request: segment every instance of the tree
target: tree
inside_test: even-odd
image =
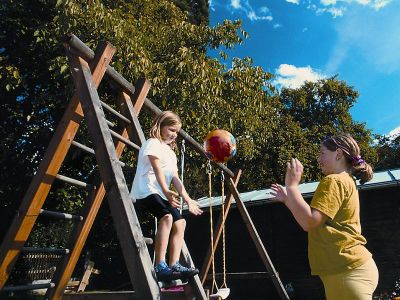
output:
[[[396,168],[400,168],[400,135],[390,138],[386,136],[378,136],[377,138],[378,144],[377,142],[376,149],[378,154],[379,160],[376,166],[376,171],[385,170]]]
[[[349,112],[357,97],[357,93],[343,82],[333,78],[315,83],[307,83],[299,89],[277,91],[271,83],[273,75],[253,64],[251,58],[235,58],[231,60],[223,51],[241,43],[247,36],[239,21],[225,21],[213,27],[208,26],[205,16],[206,1],[134,0],[91,0],[37,1],[19,0],[0,3],[1,24],[0,75],[1,118],[0,131],[4,139],[0,145],[0,174],[1,216],[5,224],[9,224],[43,155],[44,151],[74,89],[62,43],[65,33],[72,32],[94,49],[100,41],[109,40],[117,49],[111,65],[131,83],[144,76],[152,82],[149,98],[160,108],[174,110],[182,119],[184,129],[200,142],[210,130],[222,127],[230,131],[238,138],[238,155],[228,164],[231,169],[244,169],[240,187],[241,191],[267,187],[271,182],[282,181],[287,160],[295,155],[306,164],[305,180],[317,180],[319,175],[315,159],[321,137],[340,131],[350,132],[360,141],[366,158],[375,161],[374,150],[369,149],[370,133],[364,124],[353,122]],[[107,206],[105,204],[98,217],[87,247],[101,249],[104,263],[104,270],[115,267],[122,275],[123,269]],[[185,181],[194,199],[207,195],[206,161],[189,149],[187,153]],[[73,188],[57,185],[52,189],[51,201],[45,201],[53,208],[75,213],[81,206],[86,196]],[[89,181],[97,175],[92,169],[93,158],[88,158],[78,151],[72,150],[62,170],[63,174]],[[111,86],[103,83],[99,90],[103,101],[110,103],[116,98]],[[56,243],[50,236],[44,244],[59,245],[65,241],[61,232]],[[37,245],[43,233],[42,226],[29,242]],[[220,50],[220,59],[208,57],[207,49]],[[151,122],[148,117],[141,119],[145,134]],[[77,140],[88,140],[83,125]],[[127,174],[127,182],[132,181],[132,174]],[[219,195],[218,182],[215,182],[215,189]],[[0,234],[4,235],[6,229],[3,225]],[[53,227],[51,233],[58,232]]]
[[[299,126],[301,130],[302,143],[297,145],[297,151],[301,153],[295,155],[302,159],[308,167],[305,171],[304,180],[317,180],[320,176],[317,160],[316,160],[319,149],[319,144],[325,137],[333,135],[337,133],[349,133],[354,137],[360,146],[362,155],[367,161],[373,165],[377,162],[377,156],[375,151],[371,148],[372,142],[371,131],[366,128],[366,124],[355,122],[350,115],[350,109],[356,102],[358,95],[354,88],[349,86],[343,81],[338,80],[336,76],[328,79],[323,79],[316,82],[307,82],[298,89],[283,89],[280,94],[282,104],[284,107],[284,112],[287,117],[291,117]]]

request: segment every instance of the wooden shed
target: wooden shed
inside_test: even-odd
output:
[[[272,261],[291,299],[324,299],[324,292],[322,284],[318,277],[310,275],[307,253],[307,235],[296,222],[288,209],[281,204],[272,202],[269,189],[240,193]],[[376,172],[373,180],[363,185],[358,185],[360,196],[362,231],[368,242],[366,246],[372,252],[380,273],[380,279],[375,295],[391,294],[395,291],[399,292],[400,274],[400,169]],[[231,299],[280,299],[259,257],[244,223],[234,204],[226,221],[226,269],[227,283],[231,290]],[[196,266],[201,267],[210,239],[209,198],[203,198],[198,200],[205,213],[199,217],[193,217],[187,216],[187,226],[185,238]],[[310,201],[318,182],[300,184],[300,189],[306,201]],[[222,253],[220,245],[215,255],[216,277],[218,283],[222,283]],[[212,199],[215,221],[218,216],[221,205],[221,197],[216,197]]]

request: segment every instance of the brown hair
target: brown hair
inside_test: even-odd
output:
[[[362,159],[360,153],[360,149],[356,141],[348,134],[340,134],[327,138],[322,143],[328,150],[333,151],[339,148],[342,150],[347,163],[350,167],[351,174],[361,181],[359,182],[362,184],[371,180],[373,175],[372,167]]]
[[[149,134],[151,138],[156,138],[162,141],[161,133],[161,129],[165,126],[173,126],[177,125],[181,126],[182,124],[180,119],[176,114],[171,111],[165,111],[157,115],[157,116],[154,120]],[[170,145],[172,149],[176,149],[176,143],[175,141]]]

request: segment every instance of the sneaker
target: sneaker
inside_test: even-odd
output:
[[[176,271],[174,271],[167,265],[165,261],[162,261],[156,266],[155,267],[156,276],[158,281],[162,281],[169,282],[173,280],[179,279],[181,277],[181,273]]]
[[[183,266],[178,262],[171,267],[171,270],[177,272],[181,273],[182,277],[183,278],[187,278],[192,277],[198,274],[199,272],[200,271],[196,268],[192,267],[188,268],[184,266]]]

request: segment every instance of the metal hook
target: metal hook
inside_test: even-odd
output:
[[[207,174],[211,174],[212,172],[212,168],[210,160],[208,160],[207,167]]]

